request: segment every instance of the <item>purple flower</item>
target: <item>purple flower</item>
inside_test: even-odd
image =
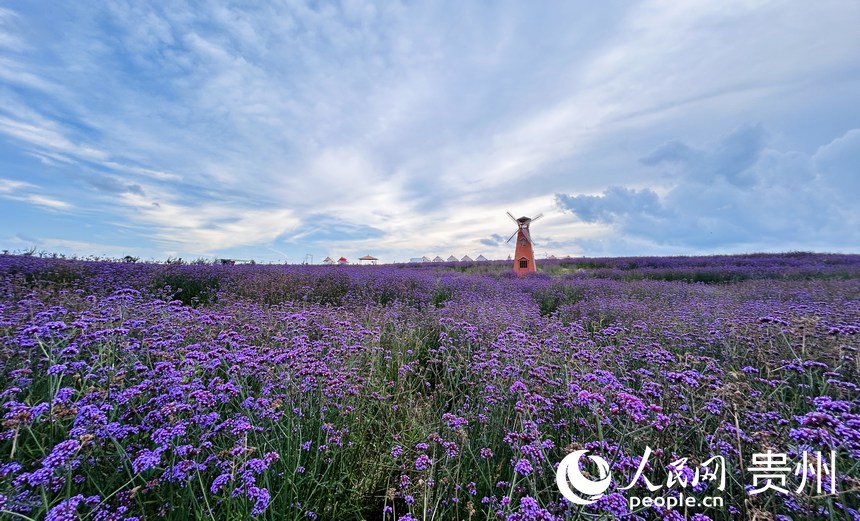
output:
[[[616,399],[618,403],[632,420],[636,423],[643,421],[646,417],[647,406],[639,398],[631,394],[622,391],[617,394]]]
[[[56,445],[50,454],[42,460],[43,467],[51,469],[62,466],[80,449],[80,442],[77,440],[66,440]]]
[[[724,407],[724,401],[718,398],[714,398],[706,402],[703,407],[709,412],[714,415],[719,415]]]
[[[594,506],[597,511],[611,514],[615,518],[625,517],[628,513],[627,508],[627,502],[622,494],[618,492],[606,495],[597,500]]]
[[[508,516],[505,521],[560,521],[560,519],[546,510],[540,507],[536,500],[528,495],[520,499],[520,505],[517,512]],[[509,498],[503,498],[503,504],[507,504],[504,500]]]
[[[53,474],[53,469],[47,467],[43,467],[32,472],[19,475],[15,480],[16,486],[18,483],[25,482],[33,487],[50,485]]]
[[[432,461],[430,457],[425,454],[421,454],[415,461],[415,466],[416,470],[424,470],[428,468],[432,465]]]
[[[516,394],[517,392],[521,392],[525,393],[529,391],[527,387],[522,381],[517,380],[510,386],[509,391],[512,394]]]
[[[84,496],[79,494],[61,502],[49,510],[45,520],[48,521],[78,521],[79,517],[77,514],[78,505],[84,501]]]
[[[18,473],[23,468],[21,464],[16,462],[11,462],[13,463],[0,464],[0,477],[4,477],[12,475]]]
[[[58,364],[49,368],[47,372],[48,375],[61,375],[65,373],[67,369],[67,365],[63,364]]]
[[[248,487],[248,497],[254,500],[254,505],[250,514],[254,517],[258,516],[263,513],[267,509],[270,499],[269,491],[265,488],[259,488],[255,486]]]
[[[592,393],[586,390],[581,390],[577,395],[577,399],[579,404],[584,405],[588,405],[592,403],[597,403],[604,404],[606,401],[602,395],[598,393]]]
[[[229,482],[232,478],[231,473],[223,473],[214,479],[210,489],[213,494],[217,494],[221,488]]]
[[[442,416],[442,420],[447,422],[449,428],[454,429],[467,426],[468,422],[465,418],[459,417],[453,414],[449,413],[444,413]]]
[[[69,399],[75,394],[75,390],[70,387],[63,387],[57,391],[57,395],[54,395],[54,401],[58,403],[68,403]]]
[[[530,461],[526,458],[522,458],[516,462],[515,467],[514,466],[516,472],[524,476],[530,475],[534,470]]]
[[[459,454],[459,449],[458,445],[454,442],[443,442],[442,444],[446,451],[447,458],[456,458]]]
[[[184,422],[179,422],[177,424],[157,429],[151,436],[153,441],[158,444],[164,444],[175,438],[185,436],[186,432],[186,426]]]
[[[144,449],[139,452],[137,457],[132,464],[133,471],[137,474],[153,468],[160,464],[161,456],[161,450],[153,451],[148,449]]]

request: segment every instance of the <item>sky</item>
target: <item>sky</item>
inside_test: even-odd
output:
[[[81,256],[205,259],[222,258],[289,263],[373,254],[386,263],[422,256],[507,258],[515,246],[504,242],[516,228],[506,214],[544,217],[531,226],[537,256],[681,255],[793,251],[860,252],[860,2],[854,1],[499,1],[187,2],[6,0],[0,8],[0,250],[33,250]]]

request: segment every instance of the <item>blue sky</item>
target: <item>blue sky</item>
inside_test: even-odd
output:
[[[204,258],[225,257],[278,262],[373,254],[388,262],[424,255],[506,258],[513,248],[503,242],[515,228],[505,214],[545,216],[532,229],[538,255],[664,255],[799,250],[860,252],[860,3],[855,1],[633,2],[276,2],[57,2],[13,0],[0,7],[0,249],[35,249],[81,255]]]

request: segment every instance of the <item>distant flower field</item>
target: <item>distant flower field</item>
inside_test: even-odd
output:
[[[690,258],[584,259],[539,262],[541,273],[519,279],[509,274],[509,263],[366,266],[229,266],[94,262],[2,255],[0,268],[0,519],[99,520],[222,519],[323,520],[416,520],[775,519],[860,519],[860,256],[789,254]],[[572,503],[558,490],[556,468],[569,453],[585,450],[608,461],[612,482],[586,505]],[[770,467],[772,488],[758,492],[765,478],[755,467],[755,455],[784,455],[788,464]],[[631,506],[631,498],[672,498],[693,497],[697,506]],[[717,472],[716,455],[724,461],[725,486],[696,478],[698,470]],[[600,469],[585,462],[581,474],[596,482]],[[722,506],[700,506],[704,497],[723,497]]]

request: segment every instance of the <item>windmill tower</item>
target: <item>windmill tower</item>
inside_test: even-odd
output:
[[[507,241],[508,244],[516,235],[516,246],[513,265],[514,272],[518,275],[523,275],[527,273],[535,272],[536,268],[532,241],[529,230],[530,224],[544,215],[540,214],[534,218],[522,217],[517,219],[509,212],[506,214],[518,225],[518,229],[511,236]]]

